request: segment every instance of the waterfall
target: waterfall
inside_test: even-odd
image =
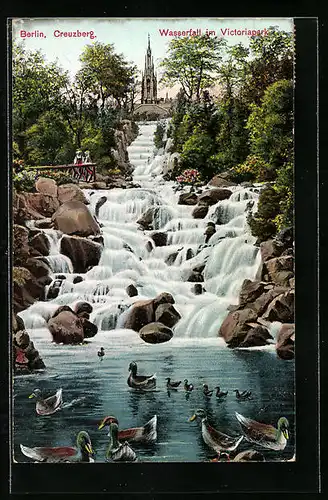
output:
[[[132,189],[86,190],[90,210],[94,216],[97,202],[102,196],[107,198],[99,209],[97,217],[101,225],[104,239],[104,248],[98,265],[83,274],[79,273],[83,280],[73,284],[74,275],[71,261],[60,253],[60,232],[48,229],[44,231],[50,243],[50,254],[47,258],[53,273],[65,274],[59,294],[55,299],[35,304],[20,314],[31,328],[43,326],[54,310],[61,304],[73,305],[77,300],[86,300],[92,304],[93,312],[90,319],[97,325],[99,330],[109,330],[122,327],[128,309],[135,301],[153,298],[161,292],[170,292],[175,299],[175,306],[182,318],[174,328],[174,337],[203,338],[216,337],[221,324],[228,312],[227,307],[238,302],[238,295],[244,278],[254,279],[260,263],[260,254],[248,227],[246,217],[249,210],[257,210],[258,189],[235,186],[229,188],[233,193],[229,199],[220,201],[209,208],[207,216],[203,219],[193,219],[192,214],[194,206],[178,205],[179,194],[188,190],[176,191],[176,182],[163,180],[163,168],[170,160],[171,153],[164,149],[157,152],[153,140],[157,122],[144,122],[140,127],[139,135],[128,148],[129,159],[134,169],[133,181],[141,186]],[[148,209],[152,209],[151,218],[152,230],[145,230],[136,222]],[[151,237],[153,230],[167,234],[166,246],[156,246]],[[214,223],[216,231],[206,243],[204,232],[208,222]],[[139,291],[137,296],[129,297],[126,290],[131,283]],[[194,281],[201,276],[193,269],[202,266],[204,281]],[[203,289],[203,293],[195,295],[195,287],[198,283]]]

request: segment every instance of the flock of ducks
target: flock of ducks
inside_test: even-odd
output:
[[[214,451],[217,456],[213,461],[220,461],[221,456],[225,455],[230,462],[230,452],[235,451],[244,439],[263,448],[279,451],[283,450],[286,446],[289,436],[288,430],[289,426],[288,420],[284,417],[279,418],[276,429],[274,426],[258,422],[234,412],[242,433],[236,436],[230,436],[212,427],[208,420],[207,412],[200,408],[189,418],[189,422],[200,421],[202,438],[206,445]],[[154,443],[157,439],[157,417],[155,414],[144,426],[125,429],[120,429],[118,419],[114,416],[107,416],[98,424],[98,429],[108,429],[109,442],[105,456],[105,461],[112,462],[124,461],[129,462],[137,460],[137,455],[133,448],[134,443]],[[61,446],[57,447],[37,447],[31,448],[21,444],[20,447],[23,454],[37,462],[94,462],[94,452],[89,434],[85,431],[80,431],[77,436],[76,447]],[[29,398],[36,398],[36,414],[44,416],[53,414],[60,410],[63,404],[62,389],[57,390],[55,394],[47,398],[42,398],[40,389],[35,389]],[[141,392],[155,390],[157,378],[155,374],[147,376],[137,374],[137,365],[134,361],[129,364],[129,375],[127,381],[128,387]],[[166,381],[166,389],[176,391],[183,381],[173,381],[167,376]],[[235,391],[237,399],[248,399],[251,395],[250,391]],[[209,399],[215,391],[209,389],[207,384],[203,384],[203,395]],[[183,388],[188,395],[195,389],[185,378]],[[215,390],[217,399],[227,397],[228,391],[223,393],[218,385]]]

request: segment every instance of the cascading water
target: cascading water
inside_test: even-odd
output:
[[[163,169],[172,164],[172,155],[164,150],[156,151],[153,141],[156,123],[150,122],[140,125],[139,137],[128,147],[130,161],[134,168],[133,182],[141,186],[131,189],[85,190],[91,213],[96,214],[97,201],[105,195],[106,201],[97,211],[97,219],[100,223],[104,244],[99,263],[83,274],[72,273],[72,263],[60,253],[61,232],[44,230],[50,244],[49,262],[53,280],[61,281],[58,296],[51,300],[37,302],[18,314],[23,318],[27,330],[43,358],[47,368],[41,373],[15,377],[14,432],[15,459],[22,462],[26,460],[19,447],[20,443],[33,447],[51,443],[65,445],[73,442],[82,425],[94,437],[94,422],[106,415],[116,415],[123,429],[142,425],[154,415],[158,414],[158,438],[155,449],[138,446],[138,460],[143,461],[207,461],[209,451],[200,440],[197,430],[186,421],[194,410],[209,405],[214,427],[229,432],[233,429],[237,432],[235,412],[240,410],[240,403],[234,396],[233,389],[252,389],[253,400],[243,402],[245,414],[261,421],[265,410],[266,421],[275,423],[281,415],[287,416],[292,428],[294,419],[293,364],[277,362],[273,345],[252,349],[252,353],[226,348],[223,340],[217,337],[220,326],[228,311],[226,307],[237,302],[241,284],[245,278],[254,279],[260,262],[260,255],[246,223],[248,210],[257,210],[258,188],[232,187],[233,195],[210,207],[205,219],[193,219],[193,206],[178,205],[179,193],[176,183],[162,180]],[[136,301],[153,298],[161,292],[172,293],[181,318],[174,328],[174,335],[171,341],[155,345],[144,343],[136,332],[124,328],[129,307]],[[46,323],[60,305],[73,305],[83,299],[94,306],[89,319],[98,326],[98,333],[85,344],[70,346],[53,344]],[[62,410],[49,418],[37,416],[33,405],[27,397],[36,386],[36,377],[38,386],[50,394],[62,386],[65,404]],[[129,389],[126,383],[129,363],[135,359],[141,374],[157,372],[157,391],[145,395]],[[196,387],[188,400],[182,388],[172,395],[166,390],[165,379],[169,376],[176,380],[189,379]],[[230,393],[222,404],[213,397],[211,401],[204,401],[203,382],[213,388],[218,384]],[[96,443],[96,461],[103,461],[108,444],[107,433],[98,432]],[[214,223],[216,231],[206,243],[204,233],[208,222]],[[137,222],[146,212],[152,229],[144,230]],[[151,236],[154,231],[162,234],[166,244],[157,247]],[[292,441],[278,457],[288,457],[294,453]],[[139,294],[129,298],[126,288],[133,283]],[[268,450],[265,460],[277,460],[277,452]],[[100,363],[96,352],[104,346],[106,355]],[[270,332],[274,338],[280,324],[271,323]],[[196,281],[202,271],[204,281]]]
[[[174,329],[174,337],[216,337],[229,305],[237,302],[239,290],[244,279],[253,279],[260,263],[260,257],[246,222],[246,216],[250,208],[256,208],[258,193],[256,188],[244,188],[237,186],[230,188],[233,192],[230,199],[221,201],[211,206],[205,219],[196,219],[192,217],[193,206],[179,205],[178,200],[182,191],[177,191],[175,182],[162,180],[163,166],[168,160],[171,153],[157,155],[153,140],[156,123],[150,122],[141,125],[138,137],[128,148],[130,161],[134,168],[133,180],[141,187],[126,190],[117,188],[110,190],[86,191],[91,212],[95,214],[97,201],[105,196],[107,201],[99,208],[98,219],[102,227],[104,246],[99,264],[83,275],[83,281],[73,284],[72,262],[60,253],[60,234],[56,231],[48,229],[44,231],[50,243],[50,254],[47,258],[53,272],[65,275],[58,297],[44,304],[33,305],[21,315],[26,320],[37,311],[45,320],[55,304],[72,304],[80,299],[92,302],[94,310],[91,317],[101,331],[116,328],[118,317],[136,300],[149,299],[164,291],[171,293],[175,299],[175,306],[182,317]],[[152,209],[152,230],[142,230],[137,221],[148,209]],[[156,246],[150,235],[154,230],[167,234],[166,246]],[[206,244],[204,232],[208,221],[216,223],[216,231]],[[203,265],[204,282],[191,281],[193,269]],[[132,283],[138,290],[138,297],[129,297],[125,289]],[[205,292],[196,296],[194,286],[198,283]]]

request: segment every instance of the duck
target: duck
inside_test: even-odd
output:
[[[128,442],[138,442],[149,443],[157,441],[157,417],[155,414],[143,427],[138,427],[130,428],[118,431],[118,440],[125,440]],[[107,426],[109,427],[111,423],[116,423],[119,427],[119,420],[114,416],[106,416],[101,422],[98,427],[98,431]]]
[[[245,437],[249,442],[254,443],[266,448],[278,451],[283,450],[286,446],[289,436],[289,423],[286,417],[280,417],[277,423],[277,428],[271,425],[258,422],[243,416],[237,412],[235,412],[236,417],[240,425]]]
[[[187,379],[185,379],[184,382],[184,388],[186,392],[190,392],[193,391],[194,387],[193,384],[189,384]]]
[[[133,449],[129,445],[126,440],[123,444],[119,442],[118,435],[119,431],[118,430],[118,424],[114,421],[109,424],[109,433],[110,441],[106,453],[106,461],[127,461],[125,462],[135,461],[137,458],[136,454]]]
[[[168,376],[165,380],[167,381],[167,389],[177,390],[178,387],[181,383],[181,381],[171,382],[170,376],[169,378]]]
[[[218,386],[214,389],[216,389],[216,396],[217,398],[221,398],[227,396],[228,392],[229,391],[223,392],[221,392],[220,387],[221,386]]]
[[[102,360],[105,355],[105,352],[103,347],[101,347],[97,354],[100,360]]]
[[[211,397],[213,393],[213,390],[209,390],[209,389],[207,384],[203,384],[203,394],[207,397]]]
[[[58,447],[37,447],[31,448],[20,444],[20,448],[23,454],[37,462],[95,462],[91,455],[94,455],[89,434],[85,431],[80,431],[77,436],[77,447],[62,446]]]
[[[137,375],[137,365],[134,361],[129,364],[129,369],[130,373],[127,382],[130,387],[135,389],[142,390],[152,390],[156,388],[156,373],[150,376],[141,376]]]
[[[62,388],[59,388],[55,394],[45,399],[41,398],[41,389],[35,389],[29,396],[30,399],[34,397],[36,398],[36,413],[43,416],[47,415],[51,415],[61,409],[63,403],[62,396]]]
[[[243,435],[232,437],[219,431],[215,429],[209,424],[205,410],[201,409],[197,409],[195,413],[189,420],[191,422],[200,417],[201,423],[201,431],[204,442],[217,453],[219,460],[222,452],[229,458],[229,452],[236,450],[239,445],[244,437]]]
[[[244,391],[240,393],[238,389],[235,389],[237,390],[232,391],[236,393],[236,398],[239,400],[244,400],[249,399],[251,395],[251,391]]]

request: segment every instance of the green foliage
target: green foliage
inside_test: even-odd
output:
[[[275,218],[279,215],[280,209],[280,197],[273,186],[268,186],[262,190],[259,198],[257,211],[255,214],[248,217],[248,221],[252,234],[257,237],[259,242],[265,241],[275,235],[277,231],[277,227],[275,223]]]
[[[164,71],[161,81],[166,84],[172,86],[176,84],[180,84],[187,99],[191,100],[195,97],[199,100],[203,90],[213,86],[216,81],[216,77],[222,57],[222,51],[226,44],[224,39],[204,35],[200,36],[175,38],[170,41],[166,57],[162,61],[160,65],[163,67]]]
[[[266,162],[263,161],[263,159],[255,155],[249,155],[246,159],[244,163],[238,165],[232,168],[231,173],[231,177],[234,182],[240,183],[246,181],[253,181],[258,182],[271,181],[275,177],[275,173]]]
[[[164,143],[163,139],[165,131],[165,123],[160,121],[159,121],[156,128],[154,136],[154,143],[156,148],[159,149],[163,147],[164,147]]]
[[[37,173],[35,170],[31,170],[23,169],[25,170],[18,171],[14,171],[12,181],[13,179],[13,186],[16,190],[18,192],[31,192],[35,191],[35,182],[37,178]]]
[[[294,172],[292,163],[285,163],[277,172],[277,176],[274,187],[280,199],[279,206],[280,204],[280,212],[274,220],[278,231],[279,231],[285,227],[292,226],[294,222],[294,191],[293,187]]]
[[[293,86],[290,81],[280,80],[268,87],[264,94],[262,101],[261,106],[252,105],[252,112],[249,117],[246,127],[250,133],[250,146],[253,153],[261,157],[274,168],[280,167],[285,162],[291,160],[293,151]]]
[[[66,124],[58,112],[52,110],[44,113],[38,118],[37,122],[30,127],[26,132],[26,150],[27,162],[31,165],[49,165],[62,164],[70,162],[74,156],[74,145],[72,140],[72,136]]]
[[[181,169],[199,169],[203,178],[209,178],[213,173],[212,167],[208,160],[213,153],[214,144],[212,138],[205,133],[199,131],[190,136],[190,138],[184,144],[180,160]]]

